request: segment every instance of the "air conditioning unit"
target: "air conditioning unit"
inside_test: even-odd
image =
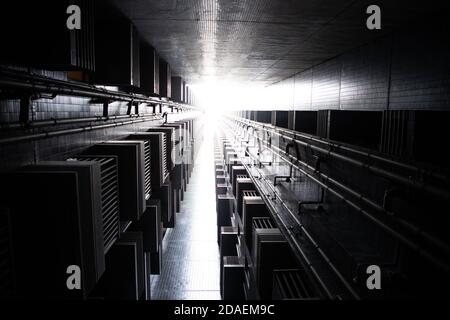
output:
[[[103,229],[105,254],[119,237],[120,230],[119,221],[119,196],[118,173],[118,165],[116,156],[78,156],[72,160],[83,161],[94,161],[100,164],[101,171],[100,175],[101,183],[101,206],[103,225]]]
[[[52,161],[26,167],[14,172],[5,174],[2,193],[9,203],[7,204],[11,211],[12,238],[17,291],[20,296],[31,296],[66,298],[86,298],[105,270],[105,253],[118,237],[117,210],[107,208],[103,206],[102,197],[108,194],[115,198],[114,188],[110,188],[102,178],[107,177],[108,167],[115,176],[115,162],[105,164],[98,161]],[[68,267],[74,265],[79,266],[81,270],[81,290],[70,290],[66,285]],[[30,272],[30,261],[35,261],[32,272]],[[24,185],[28,191],[24,195]],[[114,185],[114,178],[109,182]]]
[[[231,168],[234,166],[241,166],[242,164],[242,160],[236,157],[229,157],[228,159],[228,163],[226,164],[227,170],[228,173],[231,174]]]
[[[159,68],[159,87],[160,91],[159,93],[161,97],[164,97],[171,98],[171,71],[170,64],[163,59],[160,58],[159,63],[160,63]]]
[[[184,137],[183,124],[177,123],[167,123],[163,124],[162,128],[173,128],[174,132],[174,144],[173,151],[174,151],[172,155],[175,166],[180,165],[182,164],[184,159],[183,155],[184,151]]]
[[[242,220],[242,215],[243,195],[244,195],[243,191],[255,191],[255,187],[252,181],[249,177],[245,176],[237,176],[236,181],[236,205],[237,211]]]
[[[237,256],[236,243],[237,245],[238,229],[229,226],[220,228],[219,240],[220,244],[220,263],[221,261],[220,270],[220,290],[223,295],[223,288],[224,284],[223,273],[224,269],[223,266],[225,256]]]
[[[215,180],[216,180],[216,184],[222,184],[226,183],[226,176],[224,175],[216,175]]]
[[[226,183],[219,183],[217,184],[216,185],[216,192],[217,196],[222,195],[226,195],[228,190],[228,184]]]
[[[109,3],[109,1],[102,1],[96,0],[94,9],[97,14],[95,21],[95,56],[96,60],[95,79],[95,83],[105,85],[118,86],[123,87],[128,89],[140,87],[140,42],[138,30],[129,19],[119,10]]]
[[[217,169],[216,167],[215,172],[216,177],[218,176],[222,176],[226,177],[225,171],[222,169]],[[217,181],[216,182],[217,184]]]
[[[171,179],[172,181],[176,205],[176,212],[179,212],[180,208],[180,203],[183,196],[184,182],[183,174],[184,160],[184,155],[183,142],[184,138],[183,131],[183,125],[175,123],[167,123],[162,126],[176,129],[175,130],[175,136],[174,151],[172,155],[175,165]]]
[[[175,129],[170,127],[147,127],[146,130],[148,132],[161,132],[165,134],[166,140],[166,150],[163,154],[163,158],[165,158],[166,162],[166,167],[168,168],[169,174],[174,168],[175,163],[172,158],[172,154],[174,151],[173,149],[175,145]]]
[[[233,165],[231,168],[230,177],[230,183],[232,186],[233,195],[236,197],[236,185],[235,183],[237,176],[244,177],[248,176],[247,175],[247,172],[244,166],[237,166]]]
[[[223,151],[224,159],[228,159],[227,158],[228,153],[233,152],[235,152],[235,150],[231,143],[229,142],[225,142],[227,143],[224,143],[223,147]]]
[[[274,270],[273,275],[273,285],[272,300],[296,300],[315,299],[317,298],[314,294],[308,283],[299,269],[287,269],[283,270]]]
[[[148,152],[146,149],[146,159],[148,156],[149,160],[146,163],[146,185],[147,183],[147,174],[148,176],[148,180],[151,180],[151,185],[153,189],[157,189],[161,187],[166,181],[169,175],[169,171],[167,166],[166,151],[166,145],[167,141],[165,133],[151,132],[139,132],[131,135],[126,138],[126,140],[141,140],[148,144]]]
[[[244,259],[237,256],[223,256],[223,273],[222,271],[223,278],[223,291],[221,292],[223,300],[244,300],[245,298],[244,288],[243,284],[244,280]]]
[[[160,200],[161,208],[161,218],[164,228],[174,228],[176,220],[175,208],[176,204],[173,190],[172,185],[169,180],[169,182],[161,186],[161,187],[158,191],[153,193],[152,198]]]
[[[159,56],[155,49],[149,44],[144,40],[141,39],[140,46],[140,81],[142,92],[147,95],[159,95]]]
[[[249,176],[246,174],[238,174],[233,180],[233,182],[231,186],[231,188],[233,192],[234,197],[237,198],[237,180],[239,179],[249,179]],[[232,166],[235,167],[237,166]],[[240,180],[242,181],[244,180]]]
[[[46,70],[82,70],[95,71],[94,40],[94,22],[98,17],[94,7],[96,1],[90,0],[53,1],[30,1],[24,8],[23,3],[15,1],[3,5],[0,11],[0,36],[4,50],[0,54],[0,65],[17,65],[28,66]],[[66,27],[66,19],[70,16],[65,14],[69,5],[78,5],[81,10],[80,29],[72,30]],[[29,48],[39,48],[39,50],[34,50],[33,54],[29,54]],[[16,18],[20,14],[20,19]]]
[[[145,296],[145,267],[143,245],[143,236],[141,232],[126,232],[121,234],[121,238],[116,242],[106,256],[106,270],[99,284],[100,289],[99,292],[107,299],[139,300]]]
[[[217,205],[216,209],[217,215],[217,223],[218,233],[217,240],[219,243],[220,239],[220,231],[222,227],[229,226],[231,225],[231,217],[234,198],[235,197],[233,197],[229,195],[218,195],[217,198]]]
[[[140,220],[132,224],[131,230],[143,232],[143,251],[150,254],[150,270],[151,274],[160,274],[162,258],[162,241],[163,227],[161,219],[161,209],[160,200],[150,200],[147,204],[146,210]]]
[[[261,299],[269,299],[272,297],[273,271],[276,269],[284,269],[295,268],[295,264],[291,252],[289,245],[284,237],[278,228],[274,228],[269,224],[270,228],[266,228],[256,223],[253,229],[252,253],[253,259],[253,272]]]
[[[243,191],[243,198],[242,217],[243,231],[245,239],[245,243],[250,253],[251,252],[252,246],[252,239],[253,219],[257,217],[268,217],[269,215],[266,205],[260,196],[257,195],[256,191]]]
[[[120,220],[127,221],[138,221],[145,209],[145,203],[146,199],[145,190],[145,146],[143,141],[108,141],[97,144],[87,149],[83,154],[90,155],[114,155],[118,157],[119,185],[119,206]]]

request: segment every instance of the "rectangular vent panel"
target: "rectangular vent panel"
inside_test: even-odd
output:
[[[273,222],[269,217],[254,217],[253,220],[253,228],[258,229],[270,229],[277,228]]]
[[[145,184],[145,199],[147,200],[150,198],[151,194],[151,151],[150,142],[148,141],[144,141],[144,159],[145,165],[144,163],[145,173],[145,180],[144,178]]]
[[[288,270],[274,270],[274,298],[284,300],[294,300],[311,298],[313,295],[306,282],[302,278],[300,270],[296,269],[290,269]]]
[[[167,135],[165,134],[163,134],[163,138],[162,145],[163,143],[162,150],[162,158],[163,172],[163,176],[166,178],[169,174],[169,167],[168,163],[169,159],[168,158],[167,145],[168,147]]]
[[[102,157],[94,156],[78,156],[75,160],[88,161],[95,161],[100,163],[101,177],[101,203],[103,223],[103,234],[105,254],[119,237],[120,230],[119,225],[119,195],[117,167],[117,158],[112,156],[106,156]]]
[[[246,197],[256,197],[258,196],[256,192],[257,191],[243,191],[243,196]]]

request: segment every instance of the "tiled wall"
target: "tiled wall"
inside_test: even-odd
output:
[[[450,41],[445,31],[436,27],[428,29],[399,31],[329,60],[288,78],[273,85],[270,92],[279,94],[273,100],[272,109],[296,110],[370,110],[374,111],[407,109],[412,110],[450,110],[450,61],[448,57],[450,53]]]
[[[0,145],[0,170],[6,170],[44,160],[61,160],[76,154],[81,150],[101,141],[118,139],[132,132],[143,130],[147,126],[160,124],[161,120],[150,122],[143,122],[110,128],[90,131],[25,142]],[[91,103],[89,98],[58,96],[53,99],[41,99],[33,101],[30,119],[37,120],[73,118],[102,116],[104,105]],[[22,129],[18,131],[0,131],[0,137],[15,135],[27,134],[86,126],[103,124],[107,122],[90,122],[70,125],[63,125],[39,128]],[[19,100],[0,100],[0,123],[18,122],[19,114]],[[109,115],[125,115],[128,107],[126,102],[114,102],[109,105]],[[66,74],[62,72],[54,72],[31,70],[37,73],[59,79],[66,79]],[[151,113],[154,108],[140,105],[139,113]]]

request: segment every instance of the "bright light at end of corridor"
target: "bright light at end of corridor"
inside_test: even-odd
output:
[[[193,87],[198,98],[198,106],[204,109],[206,115],[212,119],[216,119],[222,114],[230,111],[254,109],[263,109],[267,101],[266,97],[267,91],[263,86],[251,85],[246,83],[234,82],[210,81],[195,85]]]

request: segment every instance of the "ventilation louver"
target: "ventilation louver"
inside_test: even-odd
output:
[[[101,194],[103,225],[103,234],[105,253],[107,252],[119,236],[119,192],[117,171],[118,173],[117,164],[117,157],[109,156],[100,157],[96,156],[78,156],[73,160],[84,161],[94,161],[100,163],[101,187]]]
[[[274,270],[274,274],[273,293],[272,298],[278,300],[292,300],[309,299],[313,297],[313,295],[309,287],[304,279],[302,278],[301,271],[297,269],[288,269],[286,270]]]
[[[145,210],[145,184],[146,180],[145,173],[145,147],[143,141],[108,141],[94,145],[86,150],[83,154],[91,156],[96,155],[100,156],[109,155],[118,156],[118,161],[119,199],[119,215],[121,221],[137,221]]]

